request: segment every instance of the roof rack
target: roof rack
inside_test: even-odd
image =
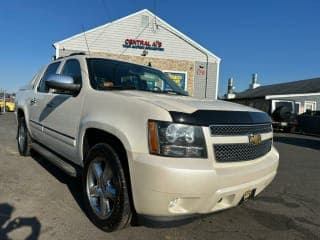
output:
[[[72,53],[67,56],[83,55],[87,55],[83,52],[74,52],[76,53]]]
[[[82,52],[76,52],[69,54],[70,55],[61,56],[57,58],[54,56],[53,59],[54,60],[62,59],[70,56],[82,55],[86,55],[86,53]]]

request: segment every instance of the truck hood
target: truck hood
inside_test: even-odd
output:
[[[129,90],[131,91],[119,91],[118,93],[127,97],[131,97],[163,108],[170,112],[177,112],[192,113],[198,110],[206,110],[229,111],[242,111],[259,112],[259,110],[255,109],[242,105],[219,100],[206,100],[194,98],[189,96],[185,96],[166,94],[158,94],[149,92],[139,91]]]
[[[158,94],[150,92],[136,91],[120,91],[116,94],[120,94],[127,98],[135,98],[136,100],[145,102],[162,108],[167,110],[171,116],[173,122],[203,126],[208,126],[214,124],[252,124],[271,123],[270,117],[265,113],[258,110],[234,103],[216,100],[206,100],[198,99],[187,96],[164,94]]]

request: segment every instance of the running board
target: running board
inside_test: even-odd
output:
[[[78,176],[78,172],[76,168],[55,154],[38,144],[34,142],[32,142],[32,148],[43,156],[49,161],[62,170],[67,174],[73,177],[77,177]]]

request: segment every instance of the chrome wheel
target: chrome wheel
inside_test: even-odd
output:
[[[88,168],[86,183],[86,191],[91,207],[93,211],[99,219],[103,220],[107,219],[111,215],[114,210],[115,202],[117,197],[118,191],[116,190],[118,185],[117,181],[117,177],[114,172],[110,163],[106,158],[98,157],[91,162]]]
[[[123,167],[117,151],[107,143],[97,143],[89,149],[85,159],[84,169],[84,173],[82,176],[83,183],[84,205],[91,221],[97,226],[103,230],[109,232],[124,228],[130,224],[132,215],[130,200],[129,198],[127,181]]]

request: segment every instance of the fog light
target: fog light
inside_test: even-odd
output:
[[[176,198],[170,201],[168,206],[169,208],[173,208],[177,205],[179,198]]]

